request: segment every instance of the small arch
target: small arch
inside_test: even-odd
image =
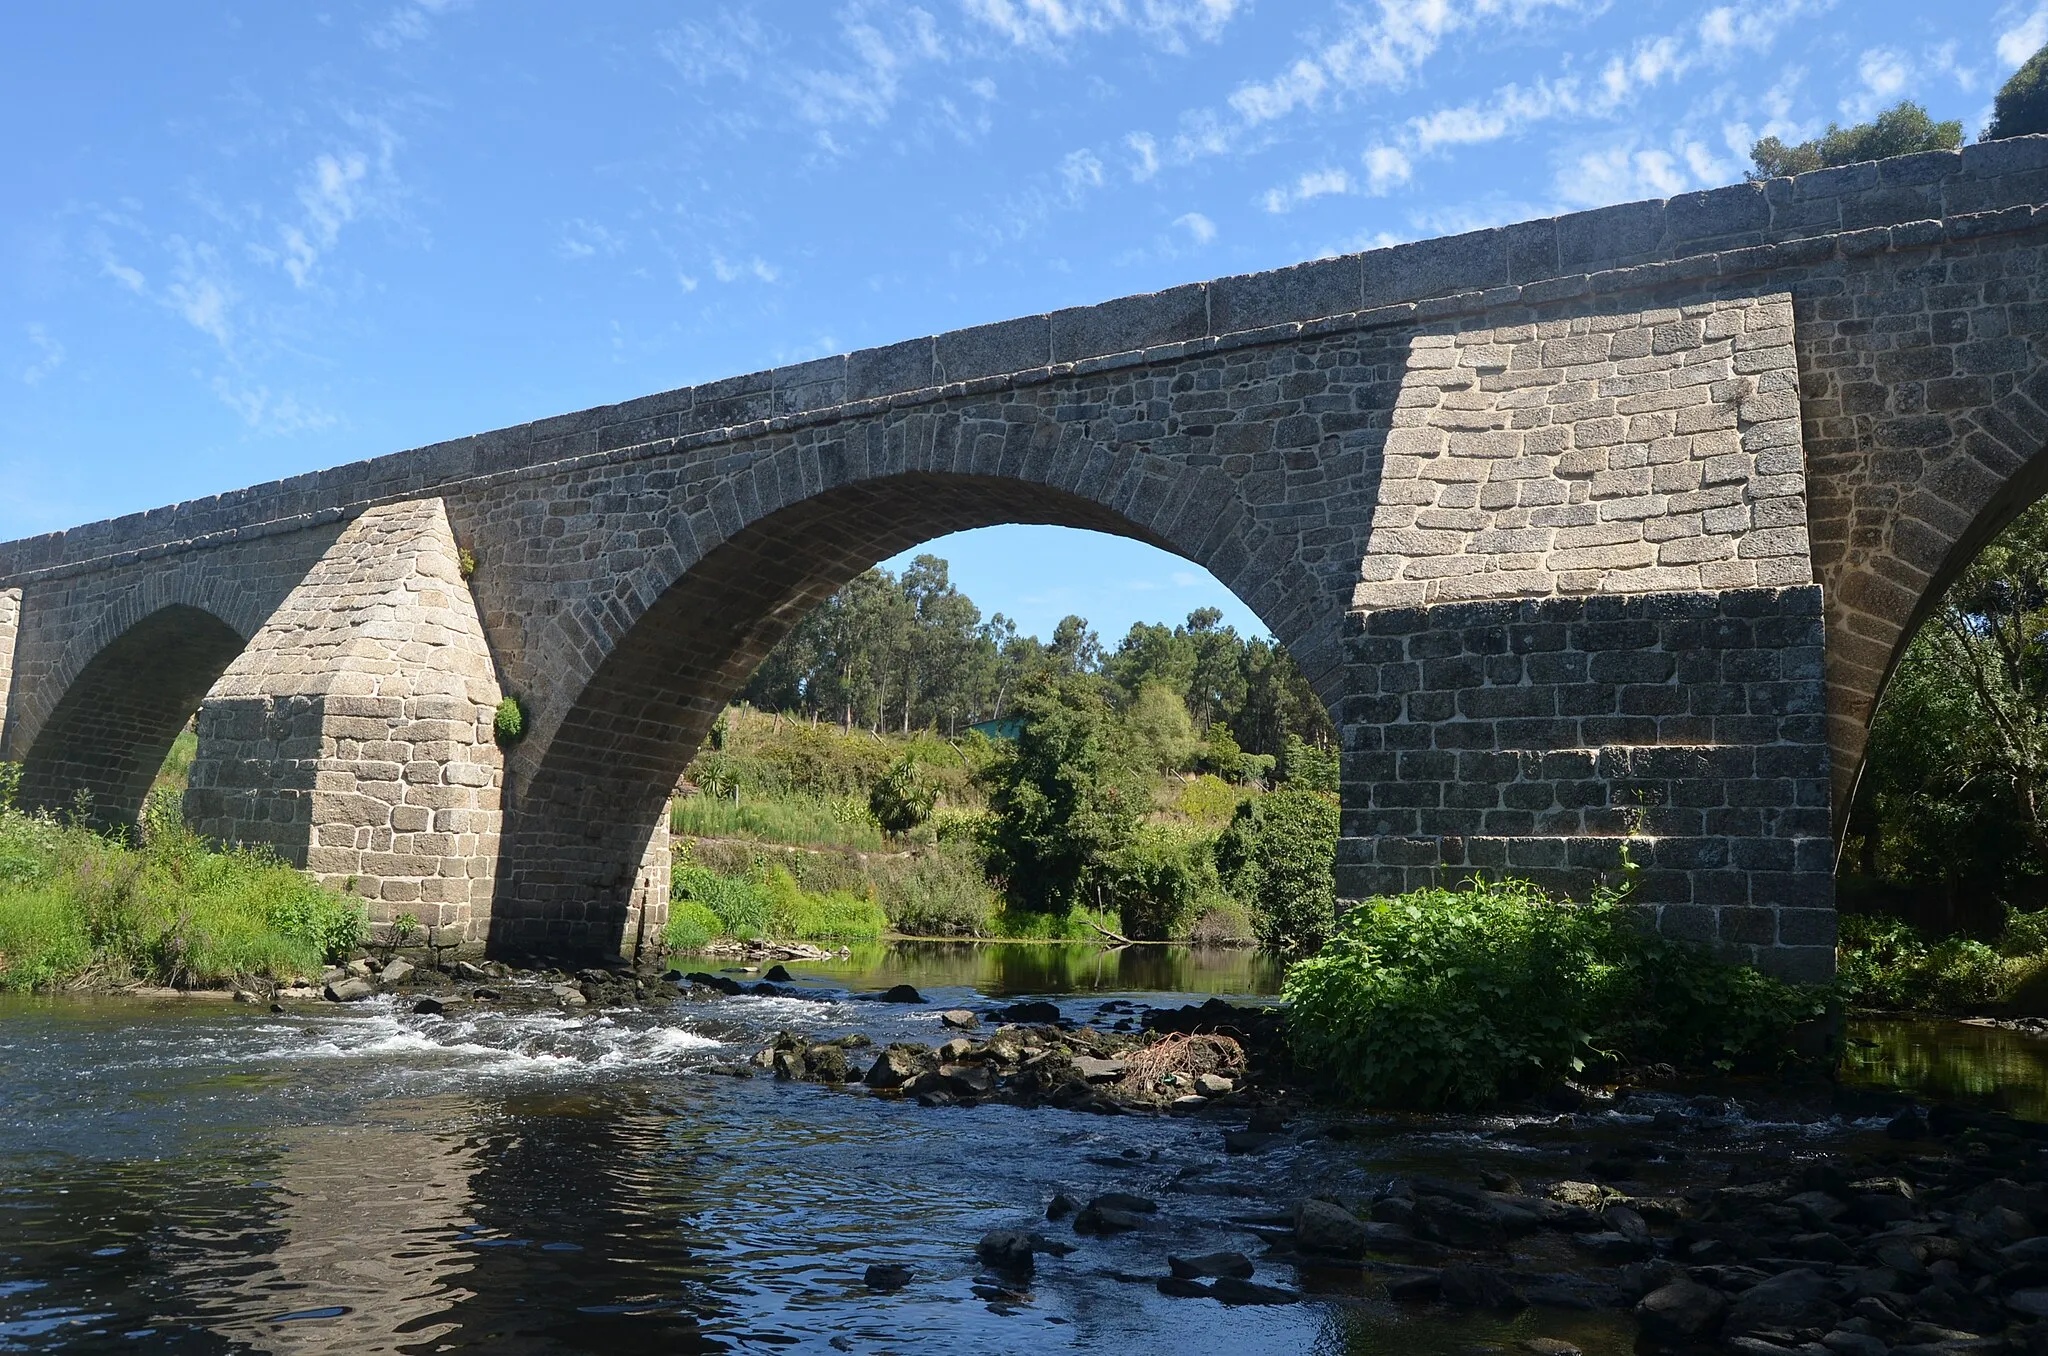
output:
[[[629,623],[545,737],[544,749],[509,797],[490,942],[498,954],[614,953],[634,941],[624,936],[636,872],[662,824],[670,792],[729,698],[799,620],[847,581],[883,560],[938,536],[1006,523],[1038,523],[1094,530],[1146,542],[1212,569],[1211,563],[1096,500],[1040,483],[992,476],[912,472],[841,486],[775,511],[736,531],[677,576]],[[1266,589],[1246,601],[1290,651],[1334,652],[1342,602],[1321,596],[1307,572],[1274,562],[1290,589]],[[1219,552],[1242,549],[1209,533]]]
[[[240,632],[205,609],[173,603],[150,613],[121,632],[87,661],[41,725],[24,759],[19,799],[28,808],[61,811],[76,805],[82,792],[90,796],[89,822],[102,830],[136,826],[148,788],[178,734],[211,687],[247,643]]]

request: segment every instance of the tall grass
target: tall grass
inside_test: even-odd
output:
[[[810,893],[783,867],[759,865],[746,876],[731,876],[685,861],[675,867],[669,923],[665,938],[672,951],[696,950],[714,937],[725,936],[742,940],[867,941],[882,937],[889,925],[882,908],[872,897],[845,890]]]
[[[778,844],[831,846],[867,850],[882,850],[886,845],[884,836],[863,805],[855,806],[851,801],[792,797],[738,801],[702,794],[677,800],[671,807],[670,829],[675,836],[751,839]]]
[[[342,956],[360,941],[364,925],[361,907],[268,856],[248,851],[213,851],[183,828],[158,797],[153,802],[142,847],[53,819],[0,808],[0,989],[46,988],[91,981],[115,983],[136,980],[192,987],[212,986],[240,977],[315,974],[326,960]]]

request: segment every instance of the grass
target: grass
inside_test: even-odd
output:
[[[310,975],[356,946],[364,927],[361,906],[319,886],[273,858],[249,851],[211,851],[179,824],[160,798],[152,804],[151,827],[140,847],[53,819],[0,808],[0,989],[43,989],[95,982],[118,983],[136,980],[187,987],[213,987],[242,977]]]
[[[715,937],[755,940],[767,938],[821,942],[873,941],[888,931],[888,920],[881,906],[871,896],[847,890],[807,891],[781,866],[759,866],[744,876],[730,876],[685,861],[675,868],[669,924],[664,938],[672,951],[698,950]]]
[[[778,844],[839,847],[873,851],[886,849],[886,839],[863,805],[848,799],[832,801],[807,797],[780,797],[756,800],[732,799],[701,794],[676,800],[671,807],[670,826],[672,835],[689,837],[749,839]]]

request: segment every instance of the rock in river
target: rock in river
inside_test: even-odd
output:
[[[350,976],[346,978],[327,982],[324,987],[324,995],[330,1002],[357,1002],[371,997],[374,990],[369,979],[357,976]]]
[[[971,1011],[956,1009],[940,1013],[941,1022],[947,1028],[957,1030],[973,1030],[979,1026],[979,1020]]]
[[[890,988],[879,996],[879,1001],[906,1004],[920,1004],[926,1001],[921,994],[914,986],[907,984],[900,984]]]
[[[895,1264],[874,1264],[867,1267],[863,1281],[867,1287],[877,1290],[896,1290],[908,1285],[914,1275],[910,1268]]]
[[[415,967],[401,957],[397,957],[385,963],[379,974],[379,979],[383,984],[390,985],[401,983],[414,973]]]
[[[1221,1251],[1197,1256],[1168,1256],[1168,1265],[1173,1275],[1188,1279],[1201,1278],[1230,1277],[1247,1280],[1254,1274],[1254,1264],[1242,1253],[1231,1251]]]
[[[1646,1336],[1669,1342],[1690,1342],[1709,1339],[1719,1327],[1728,1307],[1726,1299],[1716,1290],[1689,1279],[1678,1279],[1652,1291],[1637,1305],[1636,1312]]]

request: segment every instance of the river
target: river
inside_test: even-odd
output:
[[[383,1000],[286,1016],[211,1002],[17,997],[0,1001],[0,1351],[496,1352],[941,1351],[1444,1353],[1510,1348],[1541,1334],[1602,1354],[1629,1351],[1634,1325],[1622,1311],[1540,1304],[1507,1318],[1390,1303],[1372,1274],[1259,1261],[1258,1281],[1304,1289],[1304,1303],[1258,1308],[1163,1297],[1150,1283],[1169,1253],[1262,1249],[1244,1222],[1283,1207],[1308,1184],[1361,1192],[1393,1170],[1465,1175],[1486,1163],[1539,1179],[1565,1171],[1553,1117],[1378,1117],[1352,1139],[1298,1138],[1260,1158],[1226,1157],[1213,1119],[1112,1117],[998,1106],[931,1110],[846,1089],[716,1075],[782,1030],[938,1041],[938,1010],[1049,996],[1070,1016],[1113,1024],[1116,1000],[1158,1003],[1271,994],[1278,972],[1251,953],[906,944],[792,969],[805,998],[742,996],[641,1011],[421,1016]],[[1859,1029],[1855,1076],[1995,1099],[2017,1077],[2033,1088],[2012,1111],[2039,1117],[2045,1042],[1949,1024]],[[1152,1229],[1079,1244],[1013,1293],[990,1289],[972,1249],[987,1229],[1033,1223],[1060,1189],[1137,1191],[1163,1202]],[[1852,1114],[1789,1122],[1731,1101],[1641,1098],[1576,1119],[1585,1133],[1627,1147],[1671,1115],[1694,1117],[1707,1145],[1684,1168],[1873,1132]],[[912,1284],[891,1294],[867,1290],[863,1270],[878,1261],[912,1268]],[[1561,1242],[1535,1241],[1517,1270],[1572,1269]],[[880,1004],[860,996],[905,981],[932,1000],[921,1008]],[[1935,1054],[1959,1040],[1975,1055]]]

